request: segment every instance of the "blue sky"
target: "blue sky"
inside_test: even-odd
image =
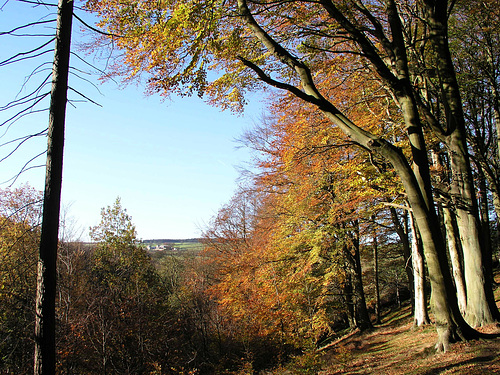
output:
[[[142,85],[130,85],[122,89],[113,81],[100,85],[95,74],[85,78],[98,85],[98,90],[91,84],[72,75],[69,84],[99,103],[102,107],[87,103],[77,103],[75,108],[68,105],[63,184],[63,205],[75,220],[84,237],[88,235],[88,227],[99,222],[101,208],[112,204],[118,195],[137,227],[139,238],[188,238],[200,236],[200,230],[235,191],[238,173],[235,167],[243,164],[250,158],[247,150],[237,148],[235,140],[260,117],[259,101],[252,103],[252,110],[239,117],[212,107],[197,98],[176,98],[166,101],[157,96],[145,96]],[[41,59],[0,67],[0,105],[4,105],[16,96],[26,76],[41,62],[52,60],[52,54],[47,54]],[[0,11],[0,32],[28,21],[36,21],[48,11],[10,0]],[[0,163],[0,182],[8,180],[33,156],[43,151],[46,146],[46,138],[40,138],[26,143],[10,158]],[[28,116],[17,122],[2,137],[0,143],[27,134],[36,132],[46,127],[48,119],[47,112]],[[0,60],[6,59],[15,51],[19,51],[46,39],[33,37],[15,38],[1,36]],[[43,190],[45,168],[36,168],[21,175],[14,186],[27,182],[36,188]],[[83,38],[79,23],[75,20],[73,42],[74,52]],[[0,147],[0,158],[7,154],[10,146]],[[89,70],[73,58],[73,65]],[[0,119],[4,120],[8,114],[0,111]],[[35,164],[44,164],[45,158],[39,158]],[[91,56],[86,56],[87,61],[96,63]],[[35,77],[41,77],[49,72],[42,72]],[[69,97],[78,98],[74,93]],[[0,188],[10,185],[3,183]]]

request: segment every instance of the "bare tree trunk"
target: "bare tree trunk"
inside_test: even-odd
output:
[[[411,294],[411,298],[412,314],[415,310],[415,301],[414,280],[414,276],[412,267],[411,263],[412,255],[408,233],[409,233],[408,226],[408,213],[405,209],[403,216],[403,223],[401,223],[398,217],[398,213],[394,207],[390,207],[391,216],[394,226],[396,232],[399,238],[402,245],[402,249],[403,257],[405,264],[405,271],[407,275],[408,283],[408,288]]]
[[[346,270],[346,279],[344,283],[344,293],[346,302],[347,312],[347,317],[349,328],[354,329],[356,326],[355,310],[354,306],[353,297],[352,276],[351,275],[350,266],[348,266]]]
[[[452,267],[453,278],[456,290],[458,305],[463,317],[466,314],[467,302],[466,290],[462,262],[462,254],[461,244],[459,238],[457,226],[454,213],[449,206],[451,203],[449,198],[443,195],[444,202],[440,202],[440,205],[449,254]],[[437,178],[441,185],[450,184],[446,177],[447,173],[442,161],[435,149],[431,149],[431,158],[434,166],[439,172]],[[437,190],[439,195],[440,190]]]
[[[350,249],[346,246],[344,250],[351,267],[351,272],[353,276],[353,283],[355,299],[356,317],[356,326],[362,331],[373,328],[367,309],[362,276],[362,270],[360,254],[359,227],[357,221],[354,224],[354,230],[350,234],[351,244]]]
[[[420,326],[429,324],[429,320],[427,308],[427,296],[425,288],[425,270],[423,253],[419,236],[412,215],[410,215],[410,226],[412,234],[411,248],[412,250],[412,260],[414,287],[415,294],[414,295],[415,304],[414,311],[414,326]]]
[[[375,294],[375,306],[376,324],[381,324],[380,304],[380,296],[379,279],[379,275],[378,252],[378,242],[377,237],[374,233],[373,240],[373,249],[374,271]]]
[[[454,222],[452,213],[450,209],[443,205],[442,209],[443,215],[443,219],[447,238],[448,250],[452,267],[453,277],[457,294],[458,304],[461,312],[465,317],[467,306],[467,300],[464,276],[462,269],[460,243],[457,239],[456,225]]]
[[[65,116],[67,96],[73,3],[71,0],[59,0],[56,39],[53,67],[53,75],[49,116],[48,141],[45,188],[38,266],[35,329],[35,346],[34,375],[53,375],[56,371],[55,325],[56,271],[59,221],[62,176],[64,139]]]
[[[499,314],[498,310],[491,302],[492,294],[491,286],[486,284],[483,262],[483,245],[480,239],[480,230],[479,215],[473,183],[472,172],[466,141],[465,121],[458,83],[448,44],[448,2],[444,0],[424,0],[425,19],[429,22],[429,37],[430,47],[434,50],[436,70],[441,84],[443,105],[446,117],[446,131],[444,139],[448,149],[450,158],[450,166],[452,174],[451,189],[452,200],[454,205],[463,252],[467,297],[466,321],[473,327],[493,322]]]

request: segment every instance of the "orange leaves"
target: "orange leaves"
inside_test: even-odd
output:
[[[179,1],[173,0],[157,2],[141,0],[118,1],[114,0],[89,0],[86,5],[87,9],[96,13],[100,19],[98,25],[110,34],[96,41],[96,46],[106,46],[111,40],[113,45],[118,47],[123,52],[114,56],[114,62],[108,75],[112,77],[120,76],[126,81],[138,78],[144,74],[147,76],[147,91],[167,96],[171,94],[186,95],[196,94],[202,96],[210,83],[213,98],[221,95],[221,102],[241,103],[242,99],[234,83],[231,88],[223,81],[218,81],[216,76],[211,83],[207,77],[208,71],[216,71],[225,67],[229,77],[232,71],[236,72],[236,79],[241,69],[241,64],[234,65],[234,57],[241,45],[240,27],[236,18],[227,18],[227,14],[232,12],[231,7],[219,0],[190,1]],[[216,57],[217,63],[212,63]],[[224,23],[220,22],[224,16]]]

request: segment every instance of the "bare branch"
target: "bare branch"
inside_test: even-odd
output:
[[[74,13],[73,14],[74,18],[75,18],[79,21],[86,27],[93,31],[102,35],[120,38],[122,38],[125,36],[122,36],[115,34],[105,32],[96,28],[92,26],[87,23]]]
[[[1,183],[4,184],[10,182],[12,183],[8,186],[10,187],[15,183],[22,173],[35,168],[44,167],[44,165],[40,165],[32,166],[28,167],[28,165],[39,157],[45,154],[47,150],[45,150],[32,158],[27,162],[24,165],[18,173],[10,179],[3,182]]]
[[[88,97],[83,94],[75,89],[71,87],[69,87],[67,88],[76,93],[85,99],[85,100],[90,102],[100,107],[102,107],[103,106]]]
[[[7,35],[12,35],[17,36],[13,33],[16,31],[33,26],[42,24],[51,23],[55,22],[55,19],[50,19],[52,20],[47,20],[34,22],[23,25],[15,28],[9,31],[1,32],[0,31],[0,36]],[[44,35],[47,36],[55,36],[52,34],[50,35]]]
[[[0,128],[1,127],[9,123],[11,123],[11,124],[16,121],[20,118],[27,114],[35,112],[27,112],[32,109],[46,97],[51,93],[46,93],[42,95],[33,103],[33,104],[26,108],[25,108],[14,115],[0,124]],[[4,136],[6,134],[4,133],[0,138]]]
[[[32,138],[44,135],[46,135],[47,129],[44,129],[44,130],[38,133],[15,139],[0,145],[0,147],[2,147],[8,144],[21,140],[12,151],[1,159],[0,158],[0,162],[1,162],[7,159],[11,156],[27,141]]]
[[[32,50],[24,52],[21,52],[3,61],[0,61],[0,67],[24,60],[40,56],[48,52],[52,52],[53,50],[52,49],[43,51],[38,53],[34,55],[31,55],[31,54],[40,50],[45,47],[51,43],[56,39],[54,38],[53,38],[48,41],[42,45]]]

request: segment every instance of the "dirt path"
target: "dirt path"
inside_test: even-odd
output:
[[[452,344],[449,352],[436,354],[434,347],[436,336],[435,329],[431,326],[413,329],[411,319],[406,315],[397,322],[391,321],[378,327],[374,331],[360,335],[354,335],[343,341],[333,348],[325,350],[324,358],[327,363],[326,370],[319,374],[323,375],[346,374],[381,374],[385,375],[414,374],[462,374],[473,375],[500,374],[500,339]],[[498,326],[485,327],[482,331],[499,332]]]

